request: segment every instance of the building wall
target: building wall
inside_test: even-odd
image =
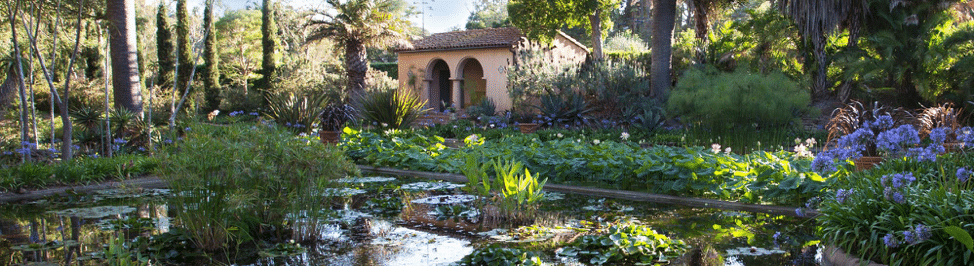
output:
[[[486,89],[486,97],[494,101],[498,111],[510,110],[512,103],[507,90],[508,83],[506,70],[512,63],[514,59],[513,48],[496,48],[460,49],[433,51],[404,51],[398,53],[398,67],[400,90],[408,90],[417,95],[424,101],[445,99],[430,99],[430,92],[428,86],[436,83],[430,71],[437,60],[442,60],[448,65],[451,75],[450,79],[462,79],[463,71],[461,64],[470,59],[475,59],[483,67],[483,79]],[[550,50],[552,58],[563,63],[583,63],[588,53],[587,48],[580,46],[559,34],[554,40]],[[471,92],[467,92],[463,94],[467,99]],[[430,103],[431,108],[438,105]]]

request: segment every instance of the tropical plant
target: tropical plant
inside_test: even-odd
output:
[[[345,126],[345,124],[355,118],[355,109],[348,105],[343,105],[333,104],[325,107],[321,112],[319,116],[320,118],[320,125],[323,131],[341,131]]]
[[[370,47],[382,48],[390,45],[403,44],[406,39],[409,22],[404,18],[406,6],[402,2],[390,0],[353,0],[347,1],[327,0],[328,5],[336,12],[320,12],[315,16],[310,16],[307,26],[311,30],[306,39],[310,41],[332,40],[344,49],[346,74],[348,78],[347,91],[354,99],[365,93],[368,84],[367,75],[369,65],[365,48]]]
[[[359,116],[364,119],[366,123],[383,128],[403,129],[408,127],[424,113],[429,110],[426,106],[426,102],[421,100],[416,96],[408,92],[397,90],[386,90],[370,92],[360,97],[357,108]]]
[[[284,126],[295,132],[301,132],[310,133],[316,119],[321,112],[323,103],[325,102],[326,96],[322,94],[301,97],[289,92],[286,96],[282,94],[268,94],[266,97],[268,104],[268,110],[267,115],[280,125]]]

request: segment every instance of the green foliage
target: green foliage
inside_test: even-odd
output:
[[[359,98],[357,110],[366,123],[383,128],[403,129],[408,127],[424,113],[429,109],[425,108],[426,102],[421,100],[416,96],[404,91],[396,90],[372,91]]]
[[[376,70],[378,70],[384,73],[389,77],[393,79],[398,79],[398,62],[370,62],[370,67]]]
[[[483,98],[481,101],[474,105],[467,107],[466,112],[468,116],[475,118],[481,118],[493,116],[497,113],[496,104],[491,99],[487,98]]]
[[[540,97],[540,104],[536,107],[544,117],[544,121],[538,121],[539,124],[544,123],[549,126],[576,125],[587,122],[588,114],[592,110],[582,95],[575,93],[569,92],[562,95],[549,93]]]
[[[564,76],[575,71],[569,64],[565,64],[555,60],[549,56],[547,56],[539,49],[527,49],[520,49],[516,54],[518,64],[512,68],[507,70],[508,88],[508,93],[513,102],[513,106],[524,106],[529,105],[532,99],[536,99],[545,94],[559,92],[561,88],[565,88],[561,82],[564,80]]]
[[[458,264],[464,266],[516,266],[539,265],[543,265],[540,256],[536,253],[516,248],[505,248],[495,245],[491,245],[486,247],[476,249],[471,253],[461,259]]]
[[[111,239],[104,251],[104,261],[105,265],[114,266],[145,266],[150,265],[148,258],[144,258],[139,252],[132,252],[126,244],[126,241],[123,234],[118,234],[112,239]]]
[[[260,72],[261,78],[258,84],[258,90],[267,93],[271,91],[277,78],[277,65],[276,46],[279,41],[277,34],[277,21],[271,0],[263,0],[261,7],[261,39],[262,55]]]
[[[175,68],[174,49],[172,37],[172,30],[170,25],[168,12],[166,3],[160,1],[156,21],[157,25],[156,36],[157,62],[159,66],[158,75],[158,79],[155,84],[164,90],[171,89],[174,76],[173,72]]]
[[[222,90],[220,86],[219,78],[220,74],[218,66],[217,33],[214,25],[213,10],[214,0],[205,1],[203,24],[205,34],[204,39],[204,47],[203,56],[205,65],[203,70],[204,96],[204,105],[202,111],[206,113],[219,109],[221,99],[220,94]]]
[[[974,205],[974,186],[969,173],[958,178],[958,168],[969,168],[974,162],[974,153],[949,153],[938,157],[936,162],[918,162],[911,158],[886,158],[883,163],[868,171],[858,172],[841,179],[832,187],[838,191],[829,194],[820,204],[819,231],[824,243],[838,247],[857,257],[888,265],[969,265],[974,263],[970,234],[974,231],[974,216],[969,211]],[[911,242],[910,236],[919,224],[929,229],[928,237],[919,237]],[[900,182],[892,175],[909,173],[916,179],[912,182]],[[890,247],[884,239],[889,234],[890,241],[898,243]]]
[[[674,115],[683,115],[689,122],[700,123],[715,128],[732,125],[745,126],[756,124],[760,126],[779,126],[794,122],[802,115],[808,112],[809,94],[799,88],[797,84],[779,72],[767,75],[738,71],[731,73],[720,72],[711,67],[689,69],[672,92],[667,104],[667,109]]]
[[[617,118],[621,116],[625,106],[651,101],[650,94],[650,81],[642,66],[637,63],[620,60],[616,61],[602,60],[588,63],[580,69],[577,74],[567,79],[563,84],[575,84],[574,88],[582,92],[591,99],[592,105],[603,117]]]
[[[595,265],[607,264],[612,265],[622,264],[631,265],[652,265],[662,262],[668,262],[669,258],[679,257],[685,253],[688,247],[683,241],[671,239],[665,235],[658,233],[647,226],[631,221],[611,225],[603,234],[595,235],[585,235],[577,239],[568,247],[561,250],[560,255],[579,258],[583,262]]]
[[[321,197],[332,180],[350,175],[359,175],[357,168],[343,158],[339,149],[324,146],[318,142],[293,138],[293,134],[273,127],[244,125],[210,126],[198,124],[192,126],[184,141],[172,147],[173,154],[163,154],[160,174],[173,191],[172,203],[183,228],[185,228],[196,246],[205,250],[227,249],[233,244],[247,243],[252,241],[277,239],[279,241],[290,238],[299,241],[314,240],[320,233],[319,220],[324,213],[304,211],[330,205],[331,197]]]
[[[187,89],[191,81],[190,79],[191,73],[195,67],[195,58],[192,52],[189,33],[190,29],[189,13],[187,5],[187,0],[177,0],[177,8],[176,12],[177,16],[176,29],[176,49],[178,66],[177,67],[177,79],[176,83],[177,87],[177,91],[182,91]]]
[[[531,40],[537,40],[543,43],[550,43],[555,37],[559,29],[566,27],[584,27],[590,34],[593,30],[589,15],[598,14],[603,32],[597,33],[604,35],[614,26],[611,19],[612,10],[618,6],[618,1],[610,0],[584,1],[533,1],[513,0],[508,2],[508,12],[512,23],[517,27]]]
[[[82,185],[100,182],[110,179],[122,179],[136,177],[155,172],[159,162],[157,158],[134,155],[125,155],[106,158],[99,158],[85,157],[53,164],[33,163],[26,163],[0,169],[0,190],[7,191],[15,191],[20,188],[41,188],[55,184],[75,184]]]
[[[322,94],[313,95],[300,97],[290,93],[286,95],[267,94],[266,98],[268,103],[268,110],[267,115],[280,125],[284,126],[295,132],[301,132],[310,133],[317,118],[322,111],[326,96]]]
[[[508,1],[498,0],[483,0],[476,3],[473,10],[468,17],[465,27],[468,30],[490,28],[500,28],[513,26],[511,23],[506,5]]]
[[[363,164],[425,171],[469,174],[480,169],[479,163],[495,160],[519,162],[536,174],[546,177],[549,182],[560,184],[591,185],[607,188],[742,201],[751,203],[802,204],[808,199],[819,195],[833,180],[810,170],[811,159],[789,152],[757,152],[745,155],[718,153],[698,147],[678,147],[658,146],[642,149],[636,143],[610,141],[619,138],[618,131],[606,139],[576,138],[569,135],[561,137],[552,136],[563,131],[554,131],[528,135],[512,134],[495,137],[482,136],[484,145],[462,147],[458,149],[447,149],[439,143],[443,139],[405,131],[383,134],[350,130],[345,131],[348,141],[343,144],[349,157]],[[482,191],[497,189],[494,182],[488,186],[471,184],[471,189]],[[476,183],[483,183],[487,175],[477,175]],[[474,154],[478,159],[471,161],[470,154]]]
[[[606,39],[604,50],[609,51],[636,52],[648,52],[648,44],[637,35],[632,33],[630,30],[626,30],[618,32]]]

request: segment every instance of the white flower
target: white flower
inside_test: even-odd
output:
[[[818,143],[817,142],[814,138],[810,138],[805,140],[806,146],[811,147]]]
[[[469,143],[473,143],[479,140],[479,136],[476,134],[472,134],[465,138],[465,142]]]
[[[715,143],[711,145],[711,151],[714,153],[719,153],[720,151],[721,145]]]
[[[732,150],[731,151],[731,147],[727,147],[725,150],[725,154],[730,154]]]
[[[555,135],[559,138],[562,138],[563,136],[563,134],[561,133],[557,133],[557,135]]]
[[[622,141],[629,140],[627,139],[631,136],[626,132],[622,132],[620,137]]]
[[[599,145],[601,143],[600,140],[596,139],[594,141],[593,139],[593,143],[596,145]]]
[[[800,138],[796,138],[795,141],[796,145],[797,144],[801,143],[801,139]]]

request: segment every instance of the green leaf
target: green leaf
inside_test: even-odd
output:
[[[944,231],[950,235],[956,240],[963,244],[970,250],[974,253],[974,240],[968,232],[961,228],[956,226],[949,226],[944,228]]]

